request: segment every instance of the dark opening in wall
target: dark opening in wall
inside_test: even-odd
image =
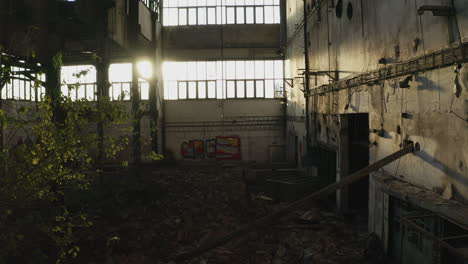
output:
[[[352,19],[353,15],[353,6],[351,2],[349,2],[347,8],[347,15],[348,19]]]
[[[335,11],[336,12],[336,16],[337,18],[341,18],[342,16],[343,8],[343,4],[342,0],[338,0]]]
[[[349,156],[348,165],[348,173],[351,174],[369,165],[369,114],[350,114],[346,115],[348,119],[348,158]],[[353,210],[366,209],[368,208],[369,191],[369,180],[367,177],[350,185],[348,190],[349,208]]]

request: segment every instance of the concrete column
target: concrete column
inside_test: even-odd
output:
[[[109,96],[109,67],[110,63],[108,59],[106,47],[102,55],[101,60],[96,64],[97,78],[96,96],[98,102]],[[97,124],[98,138],[98,163],[103,167],[104,157],[104,134],[105,136],[104,125],[102,121]],[[98,103],[98,108],[102,105]]]
[[[137,63],[138,62],[134,61],[132,69],[132,85],[131,92],[132,112],[133,134],[133,141],[132,139],[133,147],[133,161],[135,165],[139,165],[141,161],[141,122],[140,103],[139,78],[138,79],[139,74],[137,68]]]

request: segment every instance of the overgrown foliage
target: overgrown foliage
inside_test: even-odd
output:
[[[100,167],[96,158],[99,139],[96,130],[97,123],[106,126],[126,120],[124,104],[102,97],[93,102],[85,100],[74,101],[67,97],[61,97],[54,102],[46,96],[39,102],[23,102],[8,110],[0,109],[0,125],[2,137],[8,134],[9,138],[4,140],[0,154],[0,263],[66,263],[78,255],[80,250],[78,246],[76,232],[94,225],[87,214],[86,204],[70,203],[74,194],[87,190],[101,177]],[[115,159],[118,153],[125,148],[129,139],[106,136],[104,140],[104,152],[106,160]],[[2,77],[9,73],[2,70]],[[41,84],[37,83],[36,88]]]

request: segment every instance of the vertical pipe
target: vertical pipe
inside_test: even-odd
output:
[[[308,19],[307,4],[307,0],[303,0],[303,4],[304,26],[303,25],[304,33],[304,47],[305,69],[305,76],[304,74],[305,80],[304,84],[305,96],[305,119],[306,125],[305,123],[306,133],[306,144],[307,148],[306,153],[307,153],[310,147],[310,115],[309,96],[307,95],[310,89],[310,61],[309,57],[308,36]]]

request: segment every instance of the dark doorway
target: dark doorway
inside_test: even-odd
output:
[[[321,146],[317,148],[318,160],[318,174],[320,178],[320,183],[321,187],[325,187],[336,182],[337,155],[337,152],[333,149],[325,146]],[[330,195],[329,202],[336,202],[336,195]]]
[[[369,165],[369,119],[368,114],[349,114],[348,117],[348,138],[349,142],[348,155],[349,159],[348,164],[348,172],[351,174]],[[350,185],[348,190],[349,192],[349,205],[350,209],[368,209],[369,189],[369,180],[367,176],[365,178]]]

